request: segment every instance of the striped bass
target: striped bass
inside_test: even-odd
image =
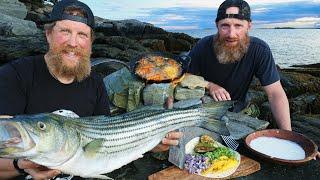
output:
[[[9,119],[4,119],[0,120],[0,157],[11,158],[25,158],[34,162],[52,169],[57,169],[64,173],[79,176],[86,178],[93,178],[110,179],[103,174],[110,172],[139,158],[159,144],[168,132],[187,126],[199,126],[221,134],[228,135],[229,133],[223,121],[218,120],[227,110],[230,106],[230,102],[217,102],[183,109],[159,110],[161,109],[141,109],[128,113],[116,116],[96,116],[77,118],[72,118],[50,113],[31,115],[19,115]]]

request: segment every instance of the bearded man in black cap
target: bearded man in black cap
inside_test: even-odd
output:
[[[263,41],[257,38],[248,35],[249,30],[252,28],[250,7],[246,1],[240,0],[226,0],[220,6],[217,13],[216,22],[216,26],[218,30],[218,34],[205,37],[198,42],[189,54],[192,59],[189,71],[193,74],[203,76],[209,83],[207,87],[208,91],[215,101],[219,101],[234,100],[238,101],[234,109],[235,113],[241,110],[246,106],[246,95],[253,77],[256,76],[260,81],[268,97],[273,115],[280,129],[291,130],[291,124],[289,108],[289,104],[285,93],[281,85],[279,75],[269,46]]]
[[[0,115],[7,115],[32,114],[48,112],[52,112],[61,109],[65,109],[70,110],[80,116],[106,115],[110,114],[108,100],[106,90],[102,78],[93,72],[91,72],[90,60],[92,44],[94,37],[94,17],[90,8],[85,4],[76,0],[60,0],[53,8],[48,23],[44,26],[47,40],[49,47],[49,51],[44,55],[22,58],[11,62],[5,65],[0,68]],[[29,174],[35,179],[50,179],[61,173],[56,170],[51,170],[23,159],[0,159],[0,179],[12,178],[16,176]],[[168,149],[170,145],[178,145],[178,139],[183,135],[178,132],[170,132],[153,151],[163,151]]]
[[[48,22],[44,27],[49,49],[46,54],[37,56],[20,58],[5,65],[0,68],[0,114],[7,115],[32,114],[47,112],[52,112],[61,109],[71,110],[80,116],[87,116],[109,114],[109,109],[108,100],[105,87],[102,78],[91,71],[90,59],[92,43],[94,39],[93,29],[94,27],[94,17],[92,12],[88,6],[80,1],[72,0],[61,0],[54,6],[49,18]],[[21,160],[0,159],[0,171],[2,178],[11,178],[23,174],[28,173],[35,179],[49,179],[60,173],[59,171],[51,170],[28,161],[20,159]]]

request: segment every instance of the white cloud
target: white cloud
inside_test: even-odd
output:
[[[320,20],[320,18],[318,17],[305,17],[301,18],[298,18],[294,20],[289,22],[276,23],[264,24],[260,26],[267,28],[282,27],[286,27],[303,28],[313,28],[319,26]]]
[[[246,0],[249,4],[250,5],[259,5],[272,4],[287,3],[295,2],[299,1],[303,1],[310,2],[306,0]]]
[[[175,7],[202,8],[218,8],[220,5],[224,0],[214,0],[216,1],[210,0],[163,0],[162,2],[170,3],[170,5]],[[306,0],[245,0],[249,3],[250,7],[252,5],[261,5],[270,4],[287,3],[301,1],[310,2]],[[314,0],[312,2],[320,3],[320,0]]]
[[[271,21],[263,20],[256,20],[252,22],[254,23],[252,24],[266,24],[270,22]]]
[[[318,17],[304,17],[302,18],[298,18],[294,21],[299,22],[315,22],[319,21],[320,23],[320,18]]]
[[[167,14],[163,16],[162,15],[162,19],[166,21],[173,20],[186,20],[187,18],[182,16],[182,15],[171,14]]]
[[[267,8],[253,8],[252,11],[252,13],[264,13],[269,11],[271,9]]]
[[[121,3],[119,1],[113,0],[80,0],[87,4],[91,7],[94,7],[99,6],[100,8],[113,7],[119,7],[122,9],[134,10],[138,9],[151,8],[167,8],[176,7],[197,8],[218,8],[219,6],[224,0],[163,0],[159,1],[145,0],[138,0],[134,1],[130,0],[122,0]],[[251,5],[259,5],[270,4],[285,3],[301,1],[305,2],[309,2],[320,3],[320,0],[266,0],[245,0]],[[113,13],[118,13],[114,11]]]
[[[162,28],[166,30],[188,30],[199,29],[199,27],[197,26],[160,26],[160,28]]]
[[[167,24],[169,20],[170,21],[181,21],[189,19],[181,15],[171,14],[167,14],[165,15],[164,15],[160,17],[153,19],[150,21],[147,22],[153,24],[158,25]]]
[[[139,10],[137,9],[162,8],[182,7],[189,8],[212,8],[217,9],[219,6],[224,0],[164,0],[160,1],[144,0],[139,0],[135,1],[129,0],[122,0],[120,5],[119,1],[111,0],[105,1],[107,0],[80,0],[82,1],[95,9],[99,8],[100,9],[104,9],[106,8],[106,14],[110,8],[111,9],[114,7],[120,8],[123,13],[125,10],[134,11]],[[251,5],[267,4],[284,3],[300,1],[310,2],[311,1],[303,0],[247,0],[247,2]],[[312,0],[312,2],[320,3],[320,0]],[[117,11],[112,11],[109,13],[117,13]]]
[[[167,0],[167,2],[170,1],[171,3],[171,5],[179,7],[184,7],[203,8],[218,8],[220,5],[224,0],[214,0],[216,1],[210,0]],[[309,2],[311,1],[303,0],[246,0],[250,6],[253,5],[261,5],[272,4],[287,3],[301,1]],[[312,2],[319,3],[320,3],[320,0],[312,0]],[[163,2],[165,0],[161,1]]]
[[[150,21],[147,22],[156,25],[154,26],[159,26],[161,28],[168,30],[182,30],[197,29],[200,27],[196,26],[179,26],[165,25],[168,24],[168,21],[181,21],[189,19],[180,15],[172,14],[167,14],[165,15],[160,17],[156,19],[154,19]]]
[[[86,3],[90,7],[91,7],[95,15],[105,18],[112,19],[126,19],[138,17],[143,16],[149,16],[149,13],[153,10],[161,8],[188,8],[192,9],[207,8],[211,9],[216,10],[223,1],[224,0],[163,0],[159,1],[145,0],[139,0],[135,1],[129,0],[122,0],[121,2],[114,0],[80,0]],[[254,9],[255,4],[260,7],[269,4],[284,3],[300,1],[307,2],[313,2],[320,3],[320,0],[309,0],[311,1],[303,0],[246,0],[251,6],[253,12],[258,13],[263,13],[269,10],[265,8],[260,8]],[[175,13],[179,14],[180,12]],[[179,11],[179,9],[176,10]]]
[[[203,8],[218,8],[219,6],[223,1],[219,0],[218,1],[208,0],[181,0],[176,2],[176,6],[180,7]]]
[[[147,22],[156,26],[159,26],[167,24],[167,22],[163,21],[154,20],[150,21],[147,21]]]

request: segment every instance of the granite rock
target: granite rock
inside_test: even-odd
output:
[[[205,93],[205,88],[199,87],[198,87],[194,89],[184,88],[178,85],[179,86],[176,86],[174,93],[174,98],[177,100],[184,100],[196,98],[200,98],[199,99],[203,97]]]
[[[162,83],[158,84],[155,83],[148,85],[144,88],[143,93],[143,99],[144,105],[164,105],[168,97],[173,96],[174,87],[173,86],[171,83]]]
[[[34,22],[30,21],[23,20],[15,17],[0,13],[0,35],[5,36],[23,36],[34,35],[40,33],[42,32],[39,30]]]
[[[203,77],[190,74],[185,74],[183,78],[180,83],[179,83],[181,87],[185,87],[191,89],[196,89],[194,88],[199,87],[206,88],[208,84],[208,81],[205,81]]]
[[[105,84],[109,99],[115,106],[121,108],[126,109],[126,111],[131,111],[137,108],[140,104],[141,100],[141,95],[140,97],[143,87],[144,89],[144,83],[136,79],[132,74],[127,68],[123,68],[113,73],[112,73],[104,78],[104,84]]]
[[[195,98],[195,99],[182,100],[178,101],[173,104],[173,108],[185,108],[193,106],[202,104],[202,101],[199,99]]]
[[[45,38],[43,35],[37,35],[33,36],[26,36],[12,37],[0,36],[0,48],[1,46],[0,56],[1,62],[5,63],[15,59],[21,58],[22,57],[35,55],[44,54],[47,52],[47,46]]]
[[[0,0],[0,13],[20,19],[24,19],[26,17],[27,13],[27,9],[25,5],[21,2],[18,0]],[[1,20],[0,22],[2,22]]]

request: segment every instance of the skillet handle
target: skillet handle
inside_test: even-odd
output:
[[[180,57],[184,72],[187,72],[188,71],[191,60],[191,57],[187,55],[183,54],[178,56]]]

